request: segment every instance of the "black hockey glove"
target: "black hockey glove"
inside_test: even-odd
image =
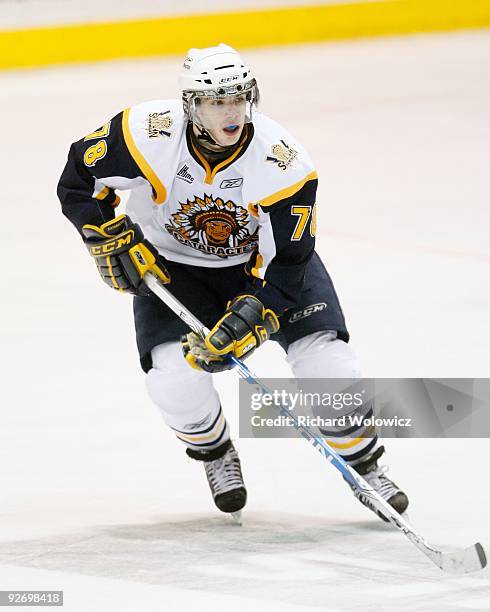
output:
[[[163,263],[163,259],[149,241],[145,239],[139,224],[134,224],[127,215],[120,215],[114,219],[106,222],[99,227],[91,225],[84,225],[82,230],[87,248],[95,261],[102,279],[113,289],[138,295],[146,296],[152,294],[142,279],[144,274],[149,271],[153,273],[165,284],[170,283],[170,277]]]
[[[242,360],[249,356],[274,333],[278,331],[280,326],[277,316],[272,310],[266,308],[256,297],[249,295],[241,295],[229,302],[225,313],[214,326],[203,341],[196,334],[192,332],[181,338],[185,358],[191,366],[197,369],[213,373],[230,369],[235,366],[228,358],[232,355]]]

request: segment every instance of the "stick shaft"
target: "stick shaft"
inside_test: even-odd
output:
[[[300,424],[294,414],[286,406],[282,405],[278,408],[280,413],[288,417],[297,431],[330,463],[341,473],[343,477],[350,485],[355,487],[368,497],[373,505],[386,516],[391,524],[405,535],[410,541],[435,564],[443,570],[457,574],[473,572],[485,567],[486,561],[484,550],[479,543],[466,549],[457,551],[453,553],[441,551],[430,544],[391,506],[349,465],[322,439],[318,437],[307,427]],[[209,332],[208,328],[203,325],[198,318],[179,302],[152,273],[147,273],[144,280],[148,287],[178,316],[197,334],[203,339]],[[233,356],[230,358],[234,363],[240,376],[260,389],[262,393],[272,394],[271,390],[257,377],[250,370],[242,361]]]

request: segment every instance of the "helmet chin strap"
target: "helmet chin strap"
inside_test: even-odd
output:
[[[215,141],[211,134],[202,126],[196,123],[192,123],[197,132],[196,136],[197,144],[206,150],[212,153],[222,153],[237,146],[235,145],[221,145]]]

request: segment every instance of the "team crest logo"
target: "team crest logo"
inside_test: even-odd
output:
[[[173,118],[169,115],[170,111],[163,112],[149,113],[146,123],[146,129],[148,136],[151,139],[155,138],[170,137],[171,135],[170,129],[174,122]]]
[[[185,203],[181,203],[181,210],[171,215],[171,223],[165,226],[175,239],[185,245],[202,252],[225,258],[242,254],[253,250],[257,244],[257,233],[251,235],[246,227],[250,219],[246,209],[229,200],[225,202],[220,198],[213,199],[205,194],[203,198],[196,197],[193,201],[189,200]]]
[[[298,157],[298,152],[281,140],[279,144],[274,144],[271,148],[272,152],[272,156],[267,156],[266,160],[273,163],[277,165],[280,169],[285,171],[294,161]]]

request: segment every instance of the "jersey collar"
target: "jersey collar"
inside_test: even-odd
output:
[[[209,160],[205,157],[198,143],[192,128],[192,123],[189,122],[186,129],[186,137],[188,150],[193,158],[205,171],[205,184],[212,184],[217,173],[227,168],[244,154],[251,142],[254,134],[253,124],[249,123],[245,125],[242,135],[238,143],[231,150],[215,156],[215,159]]]

